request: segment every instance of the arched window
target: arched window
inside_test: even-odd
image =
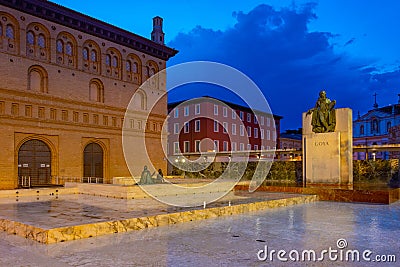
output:
[[[50,35],[48,30],[43,25],[36,23],[30,23],[27,28],[27,43],[26,41],[27,49],[27,56],[44,61],[50,61]]]
[[[0,23],[0,49],[9,53],[15,54],[19,52],[19,44],[18,46],[19,40],[19,30],[18,32],[19,27],[18,22],[14,17],[9,14],[0,11],[0,16],[2,21]]]
[[[82,58],[83,56],[83,69],[86,71],[97,74],[100,74],[101,69],[100,68],[100,60],[98,56],[100,53],[100,49],[98,45],[94,42],[90,40],[89,40],[84,43],[82,53],[83,53]]]
[[[104,87],[101,81],[97,79],[94,79],[90,81],[89,88],[89,97],[90,101],[104,103]]]
[[[76,42],[74,37],[70,34],[66,32],[62,32],[58,35],[56,44],[57,46],[57,63],[67,66],[75,68],[77,60],[75,55],[77,54],[76,51]]]
[[[63,42],[61,40],[57,40],[56,45],[56,47],[57,53],[61,53],[62,54],[64,49],[63,46],[64,48]]]
[[[35,37],[33,32],[32,31],[28,31],[27,34],[27,43],[30,45],[34,45],[34,43]]]
[[[133,100],[133,106],[135,110],[146,110],[147,108],[147,101],[145,92],[141,90],[137,90],[134,95]]]
[[[105,59],[105,63],[107,67],[110,67],[111,65],[111,56],[107,54]]]
[[[361,125],[360,128],[360,135],[364,135],[364,125]]]
[[[89,52],[87,48],[83,48],[83,52],[82,50],[83,55],[83,59],[84,61],[88,61],[89,58],[88,57]]]
[[[120,69],[121,63],[120,65],[121,57],[120,53],[117,49],[113,48],[109,48],[106,52],[106,63],[105,61],[106,69],[106,75],[112,77],[120,79],[121,77],[121,67]]]
[[[141,84],[141,63],[139,57],[133,54],[129,54],[126,60],[126,80],[137,84]]]
[[[10,24],[9,23],[6,27],[6,37],[10,39],[15,39],[14,30],[14,26]]]
[[[43,67],[36,65],[32,66],[28,69],[28,90],[36,92],[48,93],[48,89],[47,85],[48,81],[48,77],[47,73]]]
[[[148,61],[146,65],[146,78],[149,78],[156,74],[158,72],[158,68],[157,64],[153,61]],[[150,85],[155,88],[158,88],[158,77],[155,77],[150,80]]]

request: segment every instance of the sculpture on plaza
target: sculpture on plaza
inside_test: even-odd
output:
[[[154,184],[154,181],[152,177],[153,176],[148,169],[147,166],[144,166],[144,170],[142,172],[139,184],[143,185],[148,184]]]
[[[334,107],[336,103],[335,99],[332,101],[326,97],[326,92],[322,90],[319,94],[319,97],[314,108],[310,109],[307,113],[307,115],[312,114],[312,121],[311,119],[312,131],[315,133],[319,133],[334,132],[336,124],[336,115]]]

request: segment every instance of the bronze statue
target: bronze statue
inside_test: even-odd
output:
[[[313,132],[318,133],[334,132],[336,124],[336,115],[334,107],[336,103],[335,99],[332,101],[326,97],[326,92],[322,90],[319,94],[319,97],[314,108],[310,109],[306,114],[308,115],[312,113],[312,121],[311,123]]]
[[[154,174],[152,175],[148,169],[147,166],[144,166],[144,169],[141,175],[141,178],[139,184],[143,185],[146,184],[154,184],[154,181],[152,177]]]

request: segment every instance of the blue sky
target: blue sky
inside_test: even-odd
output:
[[[377,98],[379,106],[397,103],[400,90],[400,20],[398,16],[400,1],[394,0],[327,0],[313,1],[299,0],[295,1],[279,0],[244,0],[163,1],[159,0],[139,1],[115,0],[111,2],[102,0],[93,1],[53,0],[54,2],[149,38],[152,27],[152,17],[158,15],[164,18],[164,31],[166,35],[166,43],[180,51],[177,55],[168,62],[168,66],[194,60],[207,60],[220,62],[235,67],[253,79],[262,90],[274,113],[283,116],[282,129],[289,129],[301,127],[301,113],[312,107],[321,89],[326,89],[329,98],[337,100],[337,107],[349,107],[353,109],[353,117],[366,112],[372,108],[374,92],[378,94]],[[204,90],[193,90],[182,88],[170,97],[171,101],[180,100],[205,94],[223,97],[224,93]]]

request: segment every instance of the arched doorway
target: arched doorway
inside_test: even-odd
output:
[[[101,146],[99,144],[95,143],[90,143],[85,147],[84,152],[84,170],[83,177],[103,178],[103,171],[104,167],[103,160],[103,150]]]
[[[27,141],[19,148],[18,155],[18,177],[30,177],[30,185],[33,186],[49,185],[51,182],[51,151],[47,144],[40,140],[35,139]],[[19,178],[19,184],[21,187],[21,180]]]

